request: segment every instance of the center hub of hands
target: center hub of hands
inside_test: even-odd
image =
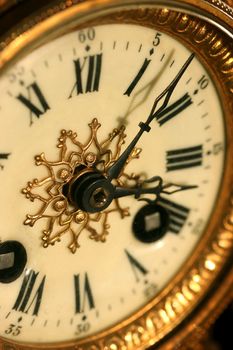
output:
[[[101,212],[109,206],[114,198],[115,188],[108,179],[101,174],[97,172],[88,172],[74,179],[70,185],[70,198],[73,203],[82,210],[86,212],[93,213]]]

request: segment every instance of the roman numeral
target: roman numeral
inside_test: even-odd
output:
[[[74,61],[76,81],[69,96],[70,99],[72,97],[75,90],[77,95],[86,93],[90,92],[94,92],[99,90],[102,62],[102,54],[98,54],[98,55],[89,56],[85,57],[82,59],[80,58]]]
[[[35,81],[34,83],[33,83],[27,87],[28,95],[26,98],[23,94],[19,94],[16,98],[26,107],[27,107],[30,112],[30,116],[34,115],[38,118],[39,118],[50,108],[39,86]]]
[[[171,171],[189,168],[199,166],[201,166],[203,162],[203,146],[201,145],[197,145],[199,146],[196,146],[167,151],[166,154],[166,167],[167,171]]]
[[[26,270],[26,272],[16,301],[13,307],[13,310],[18,311],[25,313],[31,312],[33,316],[38,316],[39,311],[41,304],[44,289],[46,276],[42,278],[43,279],[39,278],[39,272],[36,273],[35,271],[31,270]]]
[[[0,153],[0,160],[7,160],[10,155],[10,153]],[[3,166],[0,162],[0,170],[3,170],[4,168],[4,164]]]
[[[188,217],[190,210],[188,208],[174,202],[161,197],[158,202],[158,204],[165,208],[168,212],[170,221],[169,226],[169,230],[174,233],[177,234],[180,232],[184,225]]]
[[[149,271],[134,257],[125,249],[125,252],[131,267],[135,277],[137,283],[138,282],[140,281],[140,275],[143,276],[147,275],[147,274]]]
[[[95,304],[92,292],[91,287],[87,273],[85,273],[84,279],[82,282],[82,279],[78,273],[78,275],[74,275],[75,298],[75,313],[81,313],[85,312],[85,311],[88,306],[90,310],[91,309],[95,308]]]
[[[140,80],[148,67],[151,61],[152,60],[145,59],[141,67],[133,80],[130,84],[126,91],[125,91],[124,95],[130,96],[132,92],[133,91]]]
[[[186,94],[179,99],[175,102],[161,111],[157,116],[156,118],[160,126],[161,126],[173,118],[178,115],[193,103],[191,98],[187,92]]]

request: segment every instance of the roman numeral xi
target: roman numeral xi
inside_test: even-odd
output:
[[[34,82],[28,86],[27,87],[27,96],[21,93],[16,97],[29,111],[31,116],[33,115],[39,118],[50,108],[47,101],[46,101],[45,97],[40,88],[37,82]]]

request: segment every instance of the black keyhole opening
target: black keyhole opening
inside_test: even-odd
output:
[[[19,278],[23,271],[27,262],[27,255],[26,251],[24,247],[20,242],[11,240],[10,241],[6,241],[0,244],[0,283],[10,283],[14,281],[18,278]]]

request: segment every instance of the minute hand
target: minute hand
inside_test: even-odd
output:
[[[139,140],[144,132],[149,132],[151,129],[150,124],[167,106],[174,90],[183,75],[192,61],[195,55],[196,54],[192,53],[182,67],[178,73],[172,81],[166,88],[155,100],[150,113],[145,123],[140,121],[139,126],[139,131],[125,150],[118,159],[108,170],[107,174],[110,181],[114,179],[118,178],[128,158]],[[165,95],[165,98],[160,108],[157,109],[158,104]]]

